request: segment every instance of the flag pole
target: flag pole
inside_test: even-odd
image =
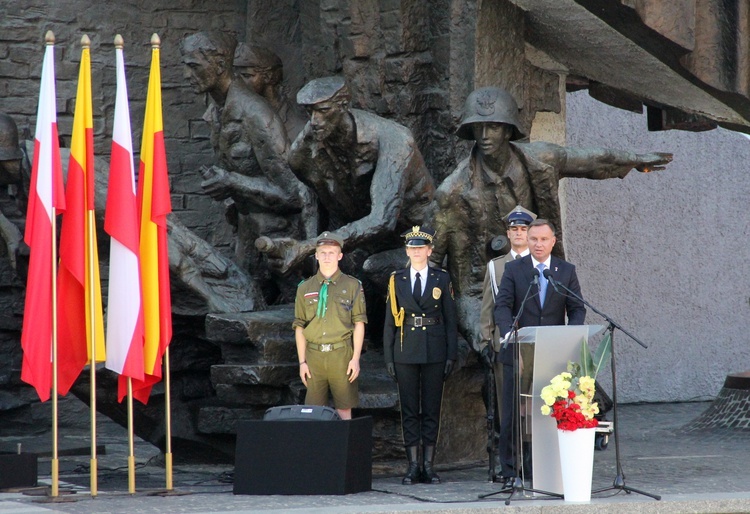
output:
[[[96,326],[97,317],[96,315],[95,264],[93,243],[95,236],[93,232],[95,226],[94,211],[85,203],[86,215],[86,248],[85,261],[88,265],[88,275],[89,313],[90,324],[88,323],[90,347],[90,413],[91,435],[90,482],[90,490],[91,496],[97,496],[98,492],[97,434],[96,425],[96,337],[97,333]],[[88,53],[91,42],[89,37],[84,34],[81,39],[82,53]],[[92,169],[91,163],[86,162],[86,174]],[[86,66],[82,55],[81,66]],[[88,190],[84,196],[88,199]]]
[[[53,205],[51,210],[52,216],[51,222],[52,240],[51,256],[52,262],[52,287],[51,291],[52,309],[52,401],[52,416],[53,420],[52,433],[52,445],[51,478],[52,482],[51,495],[53,498],[59,496],[59,471],[58,448],[58,409],[57,386],[58,375],[57,362],[57,290],[56,292],[57,277],[56,268],[57,262],[56,239],[56,210]],[[55,37],[53,31],[48,31],[45,36],[45,42],[47,46],[54,46],[55,42]]]
[[[165,462],[166,472],[166,489],[169,491],[173,490],[172,456],[171,443],[171,419],[170,368],[169,347],[167,346],[165,350],[165,412],[166,434]]]
[[[52,253],[52,352],[52,416],[53,420],[52,435],[52,449],[51,472],[52,485],[51,494],[52,497],[57,497],[59,492],[58,427],[58,397],[57,393],[58,389],[57,348],[57,289],[56,284],[57,280],[56,265],[57,258],[56,245],[56,209],[52,206]]]
[[[169,345],[165,349],[164,359],[165,375],[165,434],[166,438],[165,447],[166,490],[170,491],[173,490],[173,476],[172,459],[171,436],[171,392]],[[152,48],[160,49],[160,38],[155,32],[151,39]]]
[[[127,405],[128,427],[128,446],[129,450],[128,457],[128,492],[131,494],[135,494],[135,468],[134,445],[133,404],[133,396],[132,381],[131,377],[127,377]]]
[[[96,263],[93,257],[94,253],[93,244],[93,232],[95,225],[94,214],[94,210],[89,210],[87,214],[88,219],[87,228],[87,257],[89,264],[89,274],[90,314],[91,323],[89,325],[89,329],[91,333],[90,387],[91,438],[90,481],[91,496],[97,496],[98,492],[97,482],[98,470],[97,457],[96,400],[96,313],[94,297],[96,293],[95,289],[94,266]]]

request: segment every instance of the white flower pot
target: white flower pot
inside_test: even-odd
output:
[[[594,447],[596,428],[585,428],[572,431],[557,430],[563,483],[564,501],[584,502],[590,501],[591,497]]]

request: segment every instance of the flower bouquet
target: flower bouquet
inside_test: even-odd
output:
[[[581,368],[579,364],[569,361],[566,372],[560,373],[551,379],[550,384],[543,388],[541,392],[541,397],[545,404],[541,408],[542,415],[551,415],[556,421],[558,430],[572,431],[582,428],[594,428],[599,425],[595,415],[599,413],[598,403],[593,400],[595,392],[595,380],[588,376],[581,376]]]
[[[541,397],[545,404],[541,407],[542,414],[552,416],[556,421],[564,495],[565,501],[589,501],[591,497],[595,431],[599,421],[594,417],[599,411],[598,404],[593,399],[595,391],[595,380],[590,376],[581,374],[581,366],[569,361],[566,372],[561,373],[551,379],[550,384],[542,389]]]

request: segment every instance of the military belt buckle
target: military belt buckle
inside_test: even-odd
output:
[[[320,351],[323,352],[329,352],[333,350],[333,344],[320,344],[319,347]]]
[[[423,318],[420,316],[414,318],[414,326],[417,327],[422,327],[423,325]]]

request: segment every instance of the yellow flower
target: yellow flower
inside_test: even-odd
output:
[[[544,415],[550,415],[551,413],[551,407],[548,405],[543,405],[541,408],[541,413]]]

